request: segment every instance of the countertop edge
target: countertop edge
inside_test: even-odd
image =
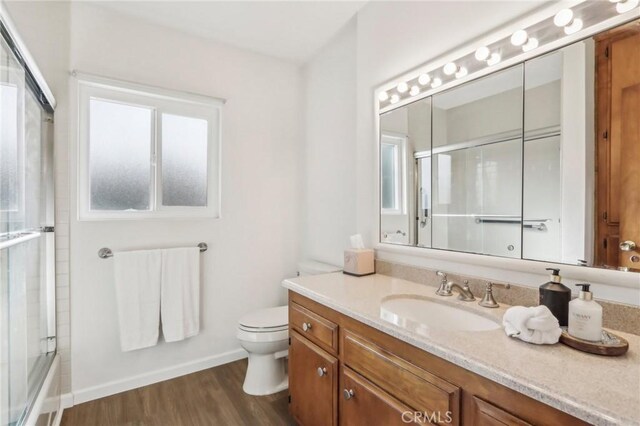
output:
[[[455,349],[442,347],[428,342],[428,338],[422,336],[418,339],[414,338],[411,332],[400,327],[385,324],[379,319],[360,314],[336,303],[332,300],[289,280],[282,280],[282,286],[286,288],[358,321],[411,345],[448,361],[456,365],[509,388],[589,423],[606,426],[639,424],[636,420],[619,417],[616,413],[604,412],[592,408],[572,399],[566,395],[561,394],[553,395],[547,390],[539,388],[524,380],[519,379],[506,372],[493,369],[478,361],[470,360],[461,352]]]

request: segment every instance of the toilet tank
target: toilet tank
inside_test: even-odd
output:
[[[342,271],[342,268],[337,266],[324,263],[313,260],[303,260],[298,263],[298,275],[301,276],[315,275],[329,273],[338,272]]]

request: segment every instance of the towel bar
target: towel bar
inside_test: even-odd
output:
[[[114,256],[113,251],[109,248],[101,248],[98,252],[98,257],[102,259],[106,259]],[[208,249],[208,245],[206,243],[202,242],[197,245],[197,246],[200,250],[200,252],[204,252]]]

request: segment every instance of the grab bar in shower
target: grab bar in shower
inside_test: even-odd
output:
[[[545,223],[552,219],[528,219],[523,221],[519,219],[491,219],[478,217],[475,220],[476,223],[496,223],[517,224],[522,223],[523,228],[530,229],[535,229],[541,231],[545,231],[548,229]]]
[[[101,248],[98,252],[98,257],[102,259],[106,259],[114,256],[113,251],[109,248]],[[197,246],[200,250],[200,252],[204,252],[207,251],[208,247],[207,243],[202,242],[197,245]]]

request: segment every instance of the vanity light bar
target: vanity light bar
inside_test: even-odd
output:
[[[429,92],[441,86],[496,65],[505,60],[511,60],[548,44],[553,43],[587,29],[619,15],[628,14],[631,20],[637,14],[640,0],[611,0],[607,1],[585,1],[570,8],[563,9],[555,14],[527,27],[515,31],[511,36],[477,48],[474,52],[466,55],[413,77],[395,84],[395,87],[378,93],[379,108],[382,109],[412,98],[423,97]]]

